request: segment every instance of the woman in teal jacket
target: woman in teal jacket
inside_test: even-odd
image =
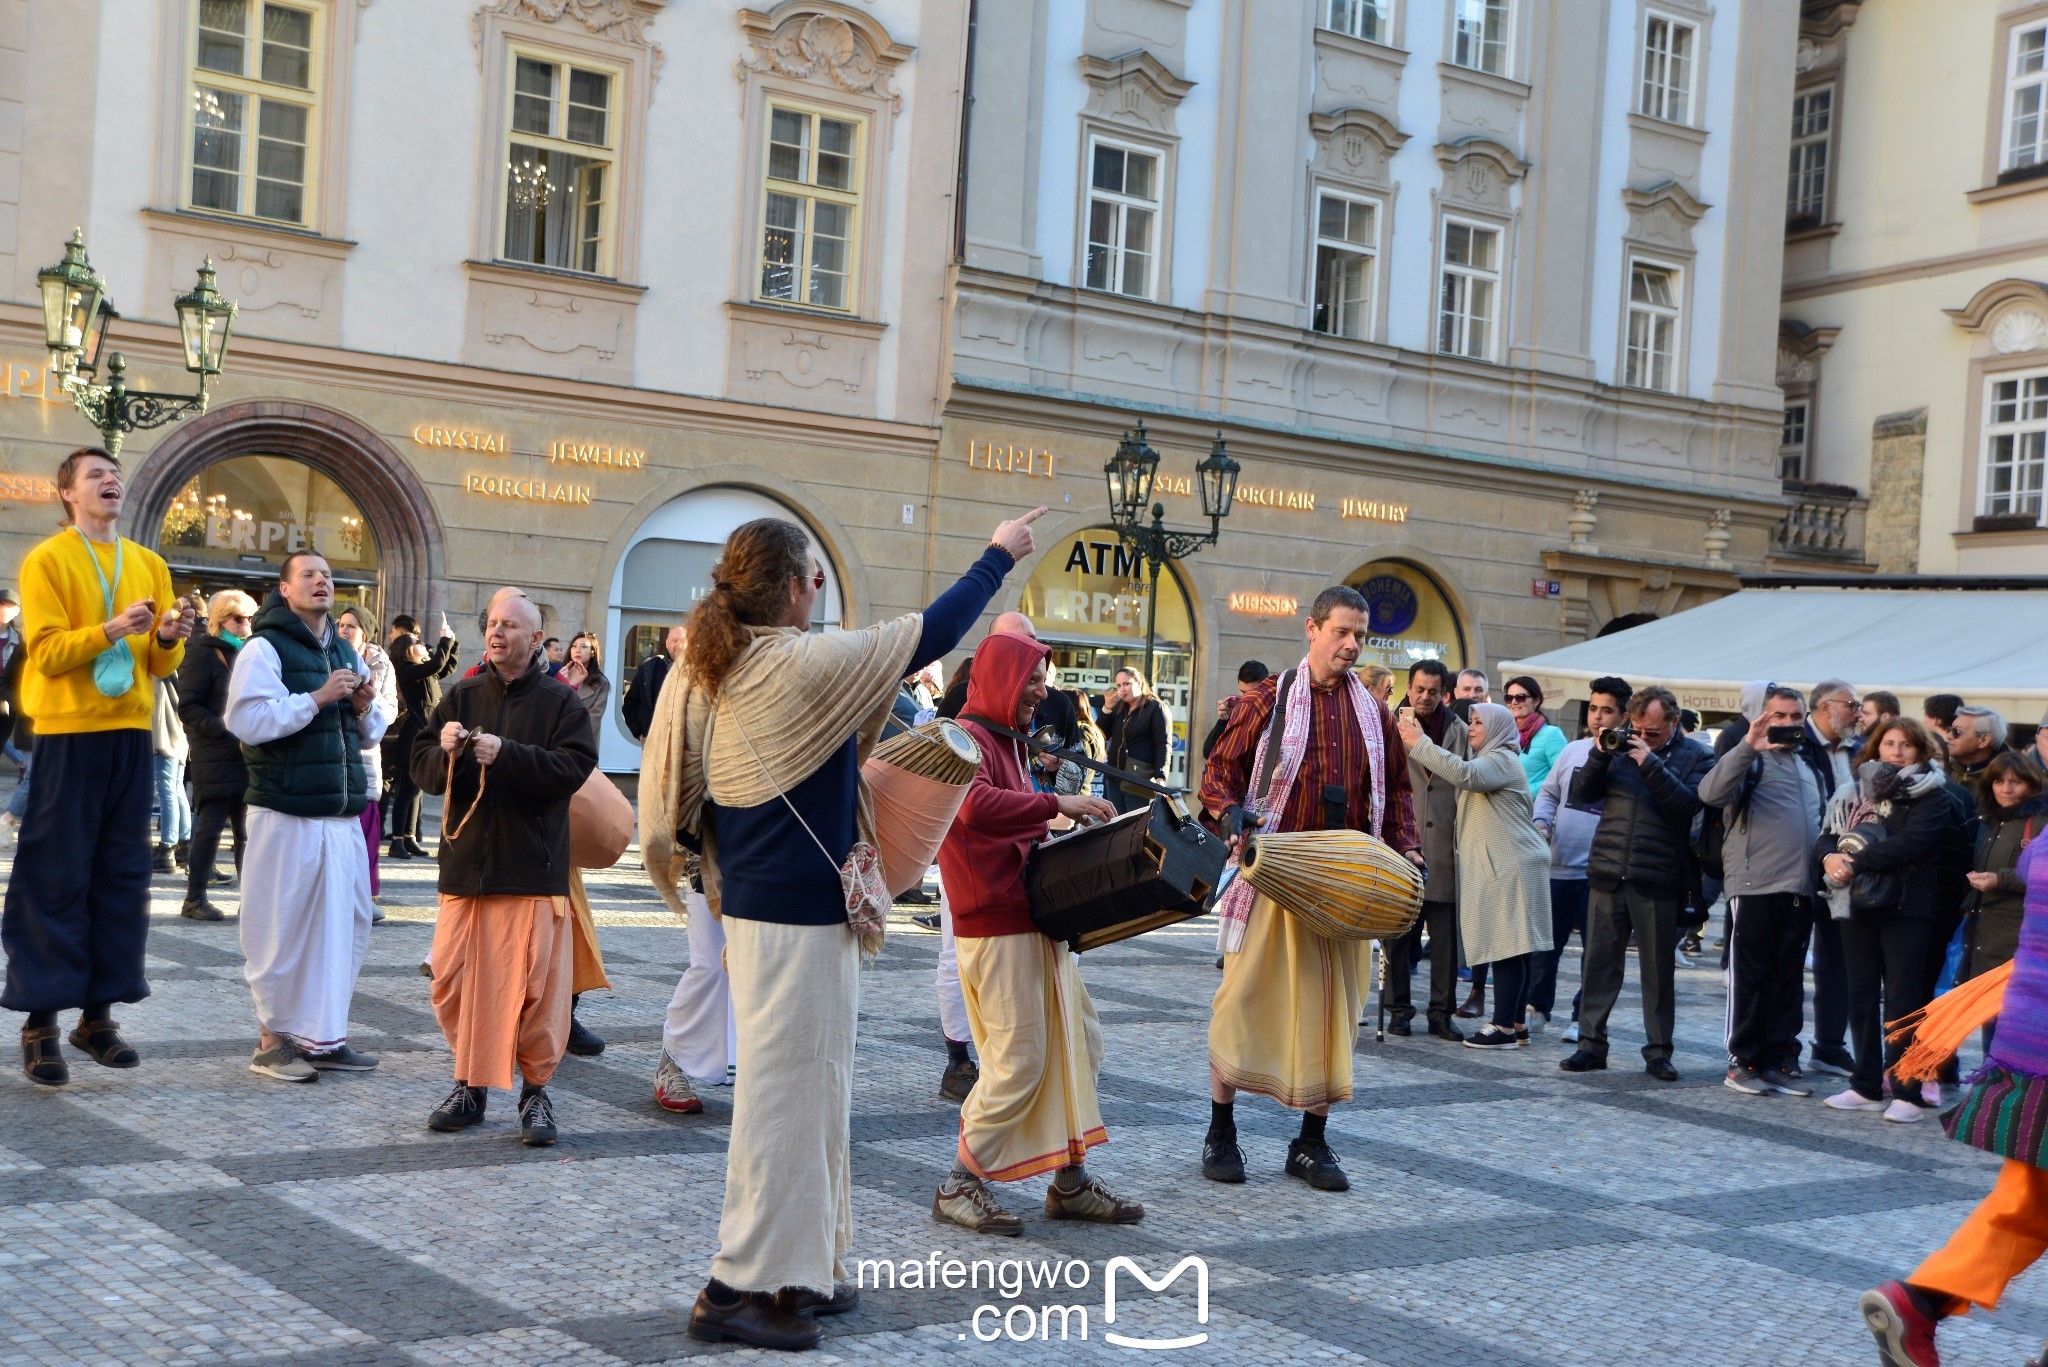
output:
[[[1527,676],[1517,676],[1506,681],[1504,698],[1515,720],[1521,746],[1521,761],[1532,797],[1537,793],[1568,742],[1562,730],[1549,722],[1541,710],[1543,692],[1534,679]]]

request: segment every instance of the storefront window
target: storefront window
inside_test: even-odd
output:
[[[1043,557],[1024,590],[1019,609],[1032,620],[1041,640],[1052,646],[1058,686],[1083,691],[1098,708],[1120,668],[1143,669],[1145,651],[1148,583],[1143,568],[1113,531],[1092,528],[1058,543]],[[1188,726],[1194,674],[1194,631],[1187,596],[1171,571],[1161,575],[1152,687],[1167,711],[1172,749],[1166,776],[1170,783],[1184,787],[1188,784]]]
[[[1387,560],[1369,563],[1344,581],[1362,594],[1368,605],[1368,636],[1358,659],[1359,665],[1380,664],[1402,675],[1411,664],[1424,659],[1439,660],[1453,671],[1466,667],[1466,640],[1463,626],[1446,593],[1426,571],[1405,561]]]
[[[158,548],[170,564],[178,591],[210,593],[229,587],[241,588],[259,598],[274,585],[285,557],[296,551],[315,551],[328,561],[336,578],[336,606],[360,602],[374,609],[380,564],[376,538],[359,505],[333,479],[304,463],[286,457],[246,456],[224,460],[208,467],[176,496],[161,525]]]

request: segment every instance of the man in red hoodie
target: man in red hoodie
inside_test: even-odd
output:
[[[980,1063],[980,1079],[963,1105],[955,1164],[934,1195],[934,1216],[983,1233],[1017,1235],[1023,1221],[999,1205],[983,1181],[1015,1181],[1053,1171],[1045,1203],[1047,1217],[1131,1224],[1143,1217],[1142,1204],[1117,1198],[1082,1166],[1088,1149],[1106,1141],[1095,1090],[1103,1046],[1095,1009],[1079,978],[1073,955],[1033,927],[1024,880],[1025,859],[1054,816],[1103,821],[1115,814],[1108,802],[1088,795],[1056,795],[1033,791],[1023,746],[988,729],[986,722],[1025,729],[1045,694],[1049,648],[1022,633],[994,632],[976,650],[966,704],[959,719],[981,747],[984,762],[938,855],[956,937],[959,978]]]

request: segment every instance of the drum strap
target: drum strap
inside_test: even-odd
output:
[[[1142,775],[1094,760],[1081,753],[1046,744],[1015,729],[1001,725],[979,714],[962,713],[958,720],[971,721],[994,733],[1022,743],[1033,753],[1054,753],[1060,758],[1122,782],[1142,787],[1162,796],[1177,798],[1181,795],[1176,790],[1158,783],[1153,777]]]
[[[1291,668],[1282,673],[1277,686],[1275,704],[1268,726],[1266,748],[1263,763],[1258,772],[1267,776],[1275,774],[1281,761],[1282,745],[1289,694],[1299,670]],[[1249,793],[1246,801],[1255,802],[1258,795]],[[1285,794],[1281,799],[1284,806]],[[1342,826],[1341,820],[1335,826]]]

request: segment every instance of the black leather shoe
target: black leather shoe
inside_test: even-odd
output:
[[[859,1290],[850,1282],[837,1282],[830,1297],[822,1297],[807,1288],[785,1288],[775,1294],[777,1305],[800,1313],[809,1313],[814,1316],[827,1316],[847,1313],[859,1304]]]
[[[545,1147],[557,1142],[558,1131],[550,1099],[544,1087],[530,1085],[523,1090],[518,1106],[521,1126],[521,1143],[528,1147]]]
[[[1213,1132],[1205,1136],[1202,1155],[1202,1174],[1209,1180],[1222,1183],[1241,1184],[1246,1180],[1244,1157],[1234,1130],[1220,1134]]]
[[[686,1330],[690,1338],[713,1343],[731,1339],[758,1347],[782,1350],[803,1350],[815,1347],[824,1335],[820,1325],[778,1302],[777,1294],[739,1292],[713,1280],[699,1295]]]
[[[205,922],[217,922],[225,919],[225,913],[220,909],[202,896],[198,901],[187,900],[182,904],[179,914],[182,918]]]
[[[60,1046],[61,1028],[55,1024],[47,1027],[23,1028],[21,1036],[24,1071],[31,1081],[48,1086],[61,1086],[69,1081],[68,1066],[63,1057]]]
[[[1308,1141],[1298,1138],[1290,1142],[1285,1170],[1288,1175],[1300,1178],[1317,1190],[1339,1192],[1348,1190],[1349,1183],[1329,1145],[1321,1140]]]
[[[1560,1061],[1559,1066],[1561,1070],[1574,1073],[1580,1073],[1607,1069],[1607,1056],[1582,1048]]]
[[[572,997],[572,1014],[570,1028],[566,1044],[567,1053],[579,1057],[596,1057],[602,1054],[606,1047],[606,1041],[583,1025],[576,1018],[574,1014],[578,997]]]
[[[1660,1081],[1673,1082],[1678,1080],[1679,1076],[1668,1058],[1649,1059],[1645,1065],[1645,1072]]]
[[[385,858],[392,860],[408,860],[413,857],[402,838],[394,838],[390,843]]]
[[[1465,1000],[1456,1009],[1455,1013],[1459,1018],[1476,1019],[1485,1012],[1485,992],[1483,988],[1474,988],[1468,994]]]
[[[1429,1035],[1436,1038],[1452,1042],[1461,1042],[1465,1037],[1461,1031],[1447,1021],[1438,1021],[1432,1020],[1429,1025],[1428,1030]]]
[[[68,1041],[74,1047],[86,1052],[98,1063],[109,1068],[126,1069],[138,1067],[140,1062],[138,1052],[119,1035],[118,1023],[110,1019],[89,1022],[82,1019],[68,1037]]]
[[[1410,1037],[1413,1033],[1412,1027],[1409,1021],[1405,1020],[1390,1021],[1386,1028],[1388,1034],[1403,1037]]]
[[[413,858],[430,859],[434,857],[432,853],[425,848],[415,836],[408,836],[404,838],[404,846]]]
[[[487,1089],[469,1086],[458,1081],[449,1095],[430,1116],[428,1122],[429,1129],[439,1132],[454,1132],[480,1124],[484,1117],[487,1100]]]

